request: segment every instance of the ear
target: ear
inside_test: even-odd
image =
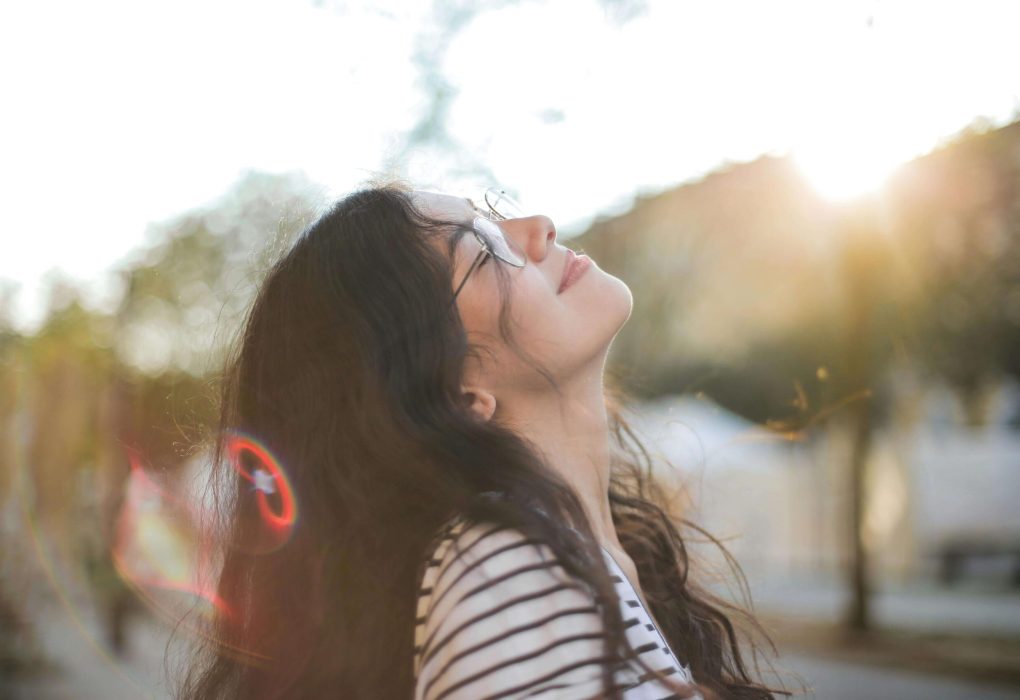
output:
[[[462,394],[463,400],[468,407],[478,415],[484,422],[488,422],[492,417],[495,411],[497,402],[494,396],[489,392],[479,387],[471,386],[462,386]]]

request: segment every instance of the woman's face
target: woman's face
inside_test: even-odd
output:
[[[565,269],[573,254],[557,242],[555,225],[548,217],[538,215],[494,222],[528,259],[521,269],[488,256],[484,265],[474,268],[457,297],[458,310],[470,342],[486,349],[465,368],[465,383],[476,383],[499,397],[510,392],[548,389],[547,382],[507,346],[499,330],[501,299],[495,265],[502,265],[508,274],[512,334],[517,344],[561,383],[589,380],[596,371],[600,379],[608,346],[631,314],[632,297],[628,286],[593,263],[567,287],[560,291]],[[430,215],[470,223],[480,213],[467,199],[427,192],[415,192],[416,203]],[[461,236],[454,251],[451,291],[461,283],[482,247],[472,234]]]

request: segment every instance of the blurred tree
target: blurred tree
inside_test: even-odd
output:
[[[19,333],[13,328],[12,310],[16,287],[0,280],[0,433],[3,437],[0,441],[0,513],[7,512],[3,509],[11,506],[7,502],[12,492],[13,484],[14,446],[15,393],[16,369],[15,361],[19,354],[19,347],[22,339]],[[4,531],[0,530],[1,539]]]
[[[20,595],[25,585],[25,561],[27,552],[19,532],[22,509],[15,491],[15,472],[17,455],[19,418],[17,401],[19,374],[18,359],[21,355],[23,339],[14,329],[11,316],[15,287],[0,280],[0,694],[8,679],[32,664],[37,651],[26,614],[20,603]]]
[[[590,252],[607,271],[623,278],[634,293],[634,314],[614,344],[613,361],[636,393],[646,396],[701,388],[752,420],[791,419],[790,406],[803,391],[809,406],[822,410],[861,389],[846,374],[844,311],[849,303],[841,252],[848,234],[846,218],[861,214],[820,200],[788,159],[766,157],[715,172],[703,179],[651,197],[638,198],[628,213],[598,221],[570,244]],[[907,351],[932,380],[941,379],[956,388],[973,421],[979,419],[982,392],[1002,373],[1018,374],[1020,309],[1020,129],[1020,123],[987,132],[966,130],[939,150],[904,167],[878,202],[865,206],[878,207],[869,252],[875,289],[871,338],[862,339],[880,378],[895,346]],[[875,397],[887,404],[882,388],[871,387]],[[878,405],[881,420],[889,406]],[[824,383],[816,376],[824,368]]]
[[[917,278],[915,331],[919,349],[917,356],[929,375],[943,379],[958,391],[967,423],[978,425],[984,422],[987,393],[1003,373],[1020,378],[1020,227],[1020,122],[996,129],[978,126],[965,130],[945,147],[904,167],[891,186],[898,229],[916,263]]]
[[[807,429],[836,417],[852,437],[846,484],[849,573],[854,602],[849,618],[854,627],[868,627],[868,567],[861,522],[866,509],[864,479],[872,430],[890,417],[896,399],[890,382],[894,356],[957,389],[970,423],[981,423],[984,393],[1002,373],[1016,374],[1020,361],[1020,123],[989,131],[970,128],[932,154],[912,162],[878,197],[840,206],[818,199],[788,159],[767,157],[712,173],[703,179],[651,197],[638,198],[629,213],[597,222],[573,243],[593,254],[607,271],[623,278],[634,292],[634,313],[614,345],[613,368],[639,396],[704,391],[723,405],[774,430],[809,439],[816,433]]]
[[[275,175],[249,173],[228,193],[208,207],[196,210],[150,229],[151,244],[118,271],[125,291],[116,316],[117,352],[125,364],[149,376],[175,369],[198,377],[219,369],[223,350],[231,338],[223,336],[236,331],[258,283],[269,264],[312,219],[325,196],[301,174]]]
[[[107,446],[103,443],[104,432],[98,421],[114,359],[111,349],[111,320],[83,307],[77,288],[70,281],[58,277],[50,279],[49,308],[45,322],[24,344],[19,363],[20,371],[25,373],[22,395],[26,415],[19,428],[28,434],[19,436],[26,444],[24,467],[30,489],[28,507],[40,532],[58,548],[59,560],[66,561],[71,553],[72,535],[77,529],[72,519],[79,492],[81,470],[93,468],[106,457]]]
[[[6,314],[9,291],[0,290],[0,418],[13,439],[0,441],[0,537],[19,542],[35,539],[57,586],[90,585],[97,604],[109,612],[108,639],[120,645],[127,590],[113,572],[109,556],[114,539],[114,527],[129,467],[127,449],[136,449],[146,467],[172,478],[214,419],[217,372],[226,345],[240,328],[241,318],[266,268],[314,216],[323,194],[302,176],[249,173],[226,195],[211,205],[149,230],[150,243],[116,272],[123,283],[123,300],[114,315],[88,309],[76,284],[56,273],[48,278],[48,310],[39,330],[23,339],[10,329]],[[0,612],[26,609],[25,590],[5,596],[5,580],[0,578]],[[3,547],[1,572],[25,570],[10,563],[18,547]],[[22,470],[24,490],[14,490],[14,469]],[[28,530],[11,516],[25,512]]]
[[[457,38],[479,16],[517,5],[543,3],[549,0],[432,0],[428,19],[416,36],[412,55],[418,74],[418,82],[424,97],[424,103],[411,127],[399,138],[397,147],[384,165],[384,170],[391,173],[406,172],[414,157],[429,162],[430,171],[444,173],[448,176],[473,178],[478,181],[499,182],[489,166],[472,147],[465,146],[449,129],[449,115],[457,96],[457,87],[446,77],[446,54]],[[605,12],[607,21],[622,25],[645,13],[648,9],[647,0],[594,0]],[[494,99],[499,99],[499,76],[493,76]],[[339,2],[336,7],[347,9],[351,3]],[[324,0],[316,0],[317,5],[329,4]],[[547,111],[556,112],[554,104]]]
[[[634,296],[634,314],[613,345],[613,363],[631,376],[630,389],[641,397],[703,389],[724,405],[756,422],[780,421],[792,430],[815,418],[824,404],[854,391],[846,381],[842,316],[832,312],[844,303],[845,296],[839,274],[840,214],[813,193],[790,160],[768,156],[712,173],[704,179],[655,196],[636,199],[633,209],[620,216],[601,220],[570,243],[592,254],[604,269],[626,281]],[[824,383],[818,378],[819,368],[826,368]]]

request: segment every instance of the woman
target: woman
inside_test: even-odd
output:
[[[699,697],[768,698],[772,694],[748,675],[730,617],[737,613],[689,581],[685,543],[639,465],[648,457],[606,396],[602,377],[610,344],[631,313],[632,298],[626,284],[559,244],[552,220],[508,211],[504,199],[476,206],[470,200],[387,185],[354,193],[337,203],[308,228],[268,274],[252,308],[226,379],[217,454],[226,455],[232,434],[255,436],[282,465],[279,471],[246,464],[219,465],[229,490],[222,504],[231,533],[218,584],[220,607],[203,664],[194,665],[181,692],[184,697],[403,698],[458,700],[466,698]],[[297,515],[287,539],[267,532],[266,521],[292,495]]]

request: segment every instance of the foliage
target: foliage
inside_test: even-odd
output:
[[[117,316],[118,353],[125,363],[148,375],[175,368],[200,377],[221,365],[225,337],[216,337],[217,332],[240,327],[240,320],[251,299],[255,285],[271,262],[313,217],[319,199],[310,183],[300,176],[278,176],[250,173],[213,206],[193,211],[151,230],[155,242],[119,272],[125,291]]]
[[[878,402],[876,418],[886,414],[884,375],[909,365],[927,381],[944,381],[956,389],[975,422],[980,422],[981,394],[1003,374],[1020,374],[1020,123],[989,131],[967,130],[941,149],[906,166],[880,196],[842,205],[826,202],[812,192],[789,159],[769,156],[713,173],[701,181],[638,200],[627,214],[598,222],[575,242],[630,286],[636,300],[632,317],[614,346],[614,362],[633,390],[644,396],[700,389],[755,421],[797,425],[817,419],[829,409],[866,391]],[[849,350],[864,346],[868,377],[855,377],[847,368]]]

